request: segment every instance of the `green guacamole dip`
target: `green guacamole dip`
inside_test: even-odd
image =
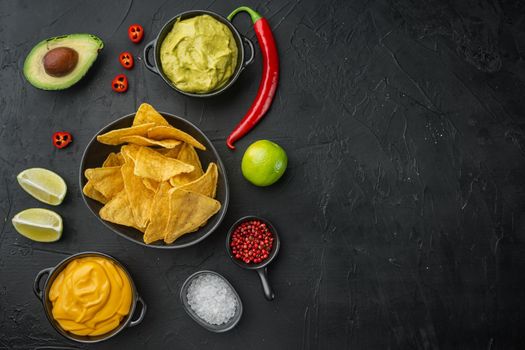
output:
[[[232,33],[226,25],[208,15],[202,15],[183,20],[177,20],[172,29],[161,44],[160,55],[162,70],[177,88],[185,92],[198,93],[207,93],[218,89],[227,83],[233,74],[237,65],[238,48]]]

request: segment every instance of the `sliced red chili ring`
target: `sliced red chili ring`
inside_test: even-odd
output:
[[[144,35],[144,31],[142,26],[138,24],[134,24],[128,27],[128,36],[130,40],[134,43],[138,43],[142,40]]]
[[[123,74],[119,74],[112,80],[112,84],[111,84],[113,91],[121,93],[127,91],[128,87],[128,81],[127,77]]]
[[[127,69],[132,69],[134,65],[134,60],[133,55],[129,52],[122,52],[119,56],[119,61],[122,66]]]
[[[59,149],[61,149],[67,147],[72,141],[72,137],[70,133],[68,132],[55,132],[52,137],[53,143],[53,145]]]

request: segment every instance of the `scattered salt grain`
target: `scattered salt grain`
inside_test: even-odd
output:
[[[220,277],[212,274],[203,274],[193,280],[187,290],[187,301],[191,308],[198,316],[209,324],[218,325],[226,323],[233,317],[238,306],[237,298],[234,292],[227,282]]]

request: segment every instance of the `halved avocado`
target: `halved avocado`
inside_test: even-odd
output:
[[[33,86],[45,90],[59,90],[68,88],[78,82],[87,72],[97,57],[99,52],[104,45],[101,39],[91,34],[71,34],[69,35],[55,37],[44,40],[36,45],[28,55],[25,61],[23,71],[26,78]]]

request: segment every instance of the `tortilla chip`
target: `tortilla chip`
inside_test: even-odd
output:
[[[172,177],[181,173],[193,172],[194,168],[193,166],[176,159],[165,157],[151,148],[143,147],[139,149],[136,157],[134,171],[134,175],[151,179],[160,182],[169,180]]]
[[[142,178],[143,183],[145,187],[152,191],[156,193],[159,188],[159,182],[156,181],[148,178]],[[171,188],[171,185],[170,186]]]
[[[177,188],[179,189],[199,193],[215,199],[217,185],[218,175],[218,169],[216,164],[212,162],[208,166],[206,173],[199,178],[191,182],[181,186]]]
[[[149,220],[150,212],[153,202],[154,192],[145,187],[141,178],[136,176],[133,174],[134,164],[132,161],[127,161],[121,168],[122,176],[124,184],[124,188],[127,195],[136,225],[141,228],[145,228]]]
[[[142,136],[134,135],[132,136],[121,137],[121,141],[124,142],[141,146],[159,146],[165,148],[171,149],[177,146],[183,142],[182,141],[169,139],[165,140],[153,140]]]
[[[154,123],[147,123],[143,124],[126,128],[116,129],[102,135],[97,136],[97,140],[101,143],[111,145],[119,145],[125,142],[121,140],[123,137],[136,135],[141,136],[147,136],[147,131],[155,125]]]
[[[146,103],[142,103],[139,107],[135,115],[132,126],[149,123],[153,123],[157,126],[168,126],[169,124],[162,116],[162,115],[153,108],[150,104]]]
[[[193,165],[195,169],[191,172],[178,175],[170,179],[170,184],[175,187],[181,186],[196,180],[203,175],[202,166],[198,155],[193,146],[189,145],[191,144],[184,143],[181,148],[178,154],[177,159],[187,164]]]
[[[165,233],[164,241],[168,244],[173,242],[184,234],[196,231],[200,227],[206,224],[209,218],[218,212],[222,205],[216,200],[198,193],[175,189],[169,190],[169,208],[170,214]]]
[[[149,138],[157,140],[174,139],[183,141],[190,144],[195,147],[202,150],[206,150],[205,146],[203,145],[190,135],[183,131],[178,129],[171,126],[155,126],[150,129],[147,134]]]
[[[102,208],[99,212],[100,217],[104,220],[118,224],[136,228],[139,229],[134,220],[134,218],[127,195],[125,191],[121,191]]]
[[[159,149],[157,149],[157,153],[158,152],[165,156],[165,157],[177,159],[179,153],[184,143],[182,141],[179,145],[173,148],[169,149],[165,148]]]
[[[128,160],[134,161],[138,152],[141,147],[136,145],[130,144],[129,145],[125,145],[121,147],[121,154],[123,155],[124,161],[125,162],[130,161]]]
[[[83,188],[83,192],[86,196],[99,202],[105,204],[108,202],[107,198],[105,197],[98,191],[93,187],[93,183],[89,180]]]
[[[109,167],[86,169],[85,174],[86,178],[91,182],[92,186],[106,198],[111,199],[123,189],[123,181],[119,165],[114,167]]]
[[[125,163],[122,155],[119,151],[119,153],[115,153],[113,152],[111,153],[110,153],[104,162],[103,161],[102,167],[109,167],[120,166]]]
[[[153,206],[151,210],[151,216],[150,221],[145,231],[143,238],[144,242],[148,244],[164,238],[167,225],[170,213],[169,208],[169,196],[168,192],[171,188],[168,182],[161,182],[153,200]]]

